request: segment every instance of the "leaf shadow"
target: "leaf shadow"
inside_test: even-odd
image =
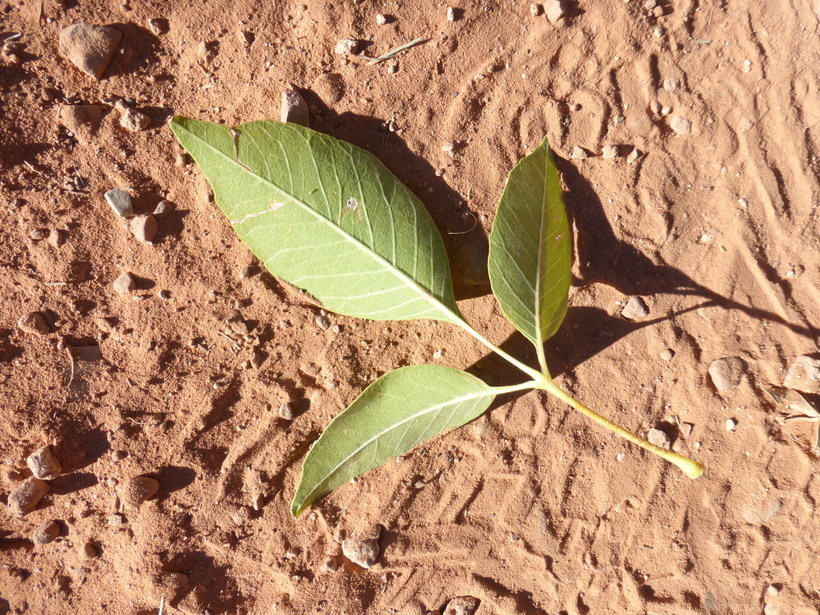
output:
[[[476,215],[457,191],[453,190],[443,178],[436,175],[436,170],[428,161],[411,150],[397,132],[392,132],[388,120],[346,112],[338,114],[312,90],[297,88],[307,103],[317,111],[311,118],[311,128],[315,129],[363,148],[377,158],[422,201],[443,236],[450,262],[456,298],[460,300],[484,295],[489,292],[489,279],[487,273],[488,237],[478,222]]]

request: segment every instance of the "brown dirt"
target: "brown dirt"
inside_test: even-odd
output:
[[[810,450],[811,422],[783,423],[761,388],[782,382],[793,357],[814,352],[818,317],[817,18],[809,1],[662,1],[663,16],[650,18],[639,1],[573,1],[565,25],[530,15],[529,2],[463,2],[461,19],[447,22],[445,5],[429,2],[202,2],[9,2],[0,0],[1,35],[22,32],[25,50],[0,57],[0,268],[1,498],[28,476],[24,458],[48,442],[64,468],[37,509],[21,519],[0,515],[0,613],[154,614],[165,597],[167,613],[436,613],[454,595],[479,597],[479,613],[814,614],[820,604],[819,480]],[[519,378],[454,329],[425,322],[377,324],[329,315],[339,331],[317,327],[315,302],[264,274],[239,276],[252,259],[215,206],[196,167],[175,164],[179,149],[164,123],[173,112],[228,123],[278,117],[279,93],[292,82],[319,108],[312,125],[371,150],[421,197],[446,235],[465,314],[490,337],[528,361],[534,355],[508,325],[481,280],[482,255],[498,197],[511,166],[546,134],[558,155],[576,235],[577,258],[568,318],[548,350],[558,381],[587,403],[640,434],[659,425],[676,437],[675,448],[704,462],[708,471],[697,481],[604,431],[553,399],[532,393],[500,404],[474,423],[432,441],[326,498],[297,520],[287,512],[303,455],[322,429],[375,376],[398,365],[434,361],[465,368],[496,382]],[[57,55],[59,30],[79,20],[120,29],[124,39],[100,81],[85,75]],[[101,197],[118,185],[133,189],[136,213],[149,213],[162,197],[176,204],[152,245],[138,242]],[[324,559],[342,553],[334,535],[381,523],[380,557],[369,571],[345,562],[337,572],[322,572]],[[349,36],[373,41],[364,51],[372,56],[422,35],[429,41],[400,55],[395,69],[333,54],[337,40]],[[748,368],[739,386],[718,394],[706,371],[720,357],[741,357]],[[104,105],[100,127],[60,128],[60,107],[67,102]],[[159,494],[140,506],[122,507],[125,481],[143,473],[159,479]],[[121,128],[116,98],[131,97],[152,122],[144,132]],[[645,298],[650,315],[634,323],[619,316],[620,305],[635,295]],[[34,529],[56,518],[62,534],[55,542],[34,547]],[[45,315],[47,334],[17,328],[18,319],[32,310]],[[125,270],[138,280],[132,297],[115,293],[111,283]],[[688,136],[671,132],[671,113],[693,122]],[[292,423],[278,418],[275,409],[289,399],[297,409]],[[256,344],[267,356],[258,370],[246,365]],[[168,33],[153,34],[147,19],[166,18]],[[58,247],[37,230],[60,230],[66,242]],[[597,154],[614,143],[624,156],[611,160]],[[575,145],[593,154],[586,160],[568,159]],[[634,145],[645,154],[632,164],[624,157]],[[396,17],[391,24],[376,26],[377,11]],[[652,111],[654,100],[673,109],[668,116]],[[232,317],[236,310],[249,325],[248,337]],[[676,92],[662,88],[666,79],[678,79]],[[441,148],[446,141],[459,144],[452,156]]]

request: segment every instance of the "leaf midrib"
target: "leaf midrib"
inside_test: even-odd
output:
[[[406,423],[434,411],[447,406],[458,404],[462,402],[489,396],[495,396],[496,393],[491,389],[471,394],[458,398],[451,399],[445,402],[429,407],[398,422],[381,431],[363,443],[356,449],[341,461],[331,470],[327,472],[325,476],[317,486],[307,493],[302,502],[306,501],[317,491],[343,466],[352,458],[372,443],[384,435]],[[335,423],[335,418],[325,430],[326,431]]]
[[[426,302],[443,313],[446,321],[455,322],[462,320],[458,315],[433,296],[432,292],[422,287],[400,269],[385,259],[374,250],[321,214],[299,198],[289,193],[273,182],[246,167],[188,129],[180,124],[176,124],[183,130],[218,155],[240,169],[245,173],[267,185],[299,206],[322,223],[328,226],[344,239],[354,245],[357,249],[381,264],[406,286],[418,294]],[[263,211],[256,214],[274,213],[275,210]],[[238,137],[237,139],[237,157],[238,155]],[[315,161],[311,151],[311,158]],[[321,180],[319,184],[323,188]],[[251,139],[255,144],[255,139]]]

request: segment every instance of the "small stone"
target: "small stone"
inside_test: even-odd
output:
[[[34,509],[42,498],[49,490],[48,484],[44,481],[35,477],[29,477],[17,486],[9,495],[7,501],[7,505],[11,514],[15,516],[22,516]]]
[[[170,291],[166,289],[162,289],[164,290],[161,290],[157,293],[159,298],[163,300],[167,300],[170,299],[171,295]]]
[[[736,419],[732,418],[725,420],[725,427],[726,431],[731,433],[734,432],[737,426],[738,422]]]
[[[136,239],[144,243],[149,243],[156,236],[158,229],[158,225],[155,218],[150,214],[133,217],[129,224],[129,228]]]
[[[34,533],[33,538],[34,545],[42,546],[55,540],[61,534],[61,529],[58,523],[52,520],[40,525]]]
[[[649,443],[664,449],[670,449],[671,445],[671,441],[667,433],[661,429],[653,428],[647,432],[647,440]]]
[[[259,369],[264,361],[265,355],[259,349],[253,349],[250,360],[250,364],[253,369]]]
[[[652,112],[656,114],[660,114],[661,112],[662,107],[660,103],[657,99],[655,99],[650,102],[649,107]]]
[[[20,317],[17,323],[18,328],[25,333],[29,334],[44,335],[49,334],[49,327],[43,315],[39,312],[30,312]]]
[[[325,316],[320,314],[316,316],[315,321],[316,325],[323,330],[327,330],[330,326],[330,320]]]
[[[775,596],[778,595],[780,590],[778,586],[774,584],[767,586],[767,594],[771,596]]]
[[[381,527],[377,526],[371,531],[365,532],[355,531],[346,539],[342,543],[342,551],[345,557],[355,564],[367,569],[371,568],[374,564],[380,552],[378,541],[381,531]]]
[[[57,248],[61,247],[65,241],[65,235],[61,230],[57,229],[52,229],[49,233],[48,239],[50,244]]]
[[[322,572],[334,572],[338,570],[339,566],[339,562],[337,557],[333,556],[328,556],[325,560],[322,565]]]
[[[122,38],[122,34],[114,28],[106,26],[98,26],[79,22],[61,30],[59,38],[59,54],[72,63],[83,72],[94,78],[99,79],[113,56],[117,46]]]
[[[654,9],[657,5],[657,0],[646,0],[644,4],[644,9],[648,11],[650,11]]]
[[[62,467],[60,463],[53,454],[50,446],[44,446],[30,454],[27,459],[27,466],[35,477],[45,480],[50,480],[55,478],[62,473]]]
[[[111,453],[112,460],[116,461],[120,461],[124,459],[128,456],[127,452],[123,450],[116,450]]]
[[[450,600],[444,610],[443,615],[473,615],[477,610],[481,602],[477,598],[470,596],[459,596]]]
[[[46,229],[41,228],[37,228],[29,232],[29,237],[34,241],[41,241],[47,238],[50,232]]]
[[[536,17],[540,16],[543,11],[543,5],[536,3],[531,3],[529,9],[531,16]]]
[[[133,215],[133,208],[131,196],[127,191],[121,188],[116,188],[106,192],[104,195],[105,200],[107,201],[117,215],[121,217],[124,217]]]
[[[799,355],[792,361],[787,374],[784,380],[784,386],[788,388],[793,389],[810,394],[820,394],[820,360],[817,356]]]
[[[338,55],[353,55],[358,52],[360,44],[358,40],[347,38],[338,41],[334,50],[334,53]]]
[[[619,153],[618,146],[614,145],[605,145],[602,149],[602,158],[607,159],[614,159],[618,157]]]
[[[626,319],[632,321],[637,321],[649,315],[649,309],[645,301],[640,296],[633,296],[629,298],[621,311],[621,316]]]
[[[233,521],[237,526],[241,526],[252,520],[252,509],[248,506],[241,506],[233,513],[232,518]]]
[[[125,517],[121,514],[116,513],[108,516],[107,521],[108,525],[112,527],[121,527],[125,526],[126,522],[125,521]]]
[[[642,154],[637,148],[633,148],[627,156],[627,163],[632,164],[640,158]]]
[[[588,155],[585,149],[579,146],[574,146],[570,153],[570,159],[579,160],[583,160],[588,158]]]
[[[739,357],[726,357],[713,361],[710,365],[708,372],[714,386],[720,392],[724,392],[732,389],[739,385],[746,371],[746,363]]]
[[[664,28],[659,25],[655,27],[653,31],[653,35],[657,38],[661,38],[664,34]]]
[[[150,124],[150,117],[143,113],[132,108],[128,107],[122,111],[120,118],[120,125],[129,130],[135,132],[143,130]]]
[[[671,113],[672,109],[672,107],[668,105],[666,105],[661,108],[660,113],[663,116],[667,116]]]
[[[671,349],[665,349],[659,355],[662,360],[667,361],[671,361],[675,354],[675,352]]]
[[[379,25],[384,25],[388,23],[388,19],[387,18],[384,14],[378,13],[375,18],[376,24]]]
[[[129,295],[137,287],[134,279],[128,272],[124,272],[111,284],[116,292],[121,295]]]
[[[765,603],[763,611],[764,615],[779,615],[779,607],[771,603]]]
[[[555,24],[565,17],[566,11],[562,1],[560,0],[547,0],[544,4],[544,8],[547,19],[552,23]]]
[[[174,204],[166,200],[161,200],[156,206],[152,214],[156,218],[163,218],[173,213],[174,209]]]
[[[287,402],[282,404],[279,408],[278,413],[279,417],[290,422],[294,416],[292,403]]]
[[[148,27],[154,35],[162,35],[167,33],[169,28],[168,20],[159,18],[148,18],[147,23]]]
[[[137,476],[131,478],[125,483],[122,494],[122,498],[125,504],[130,508],[137,508],[145,501],[156,495],[159,489],[159,482],[154,478],[147,476]]]
[[[652,11],[652,15],[656,18],[660,18],[664,15],[664,11],[662,6],[656,6]]]
[[[256,268],[252,265],[247,265],[241,269],[239,275],[240,279],[247,279],[251,277],[256,273]]]
[[[663,89],[669,92],[674,92],[679,89],[680,83],[678,79],[674,78],[666,78],[663,83]]]
[[[692,128],[692,122],[676,114],[671,116],[669,123],[670,128],[678,135],[685,135],[690,133]]]
[[[280,121],[284,123],[291,123],[309,127],[309,119],[310,115],[308,106],[302,95],[294,88],[288,88],[282,92],[280,111]]]
[[[441,150],[445,152],[450,153],[454,152],[456,148],[456,144],[452,142],[446,142],[441,146]]]
[[[457,21],[460,16],[460,10],[454,7],[448,7],[446,13],[446,17],[448,21],[453,22]]]

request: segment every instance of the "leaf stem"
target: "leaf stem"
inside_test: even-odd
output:
[[[704,467],[698,462],[663,448],[658,447],[639,437],[602,416],[578,401],[554,384],[551,378],[542,378],[538,388],[549,392],[577,410],[595,422],[622,437],[673,464],[683,471],[686,476],[692,479],[698,478],[704,472]]]

